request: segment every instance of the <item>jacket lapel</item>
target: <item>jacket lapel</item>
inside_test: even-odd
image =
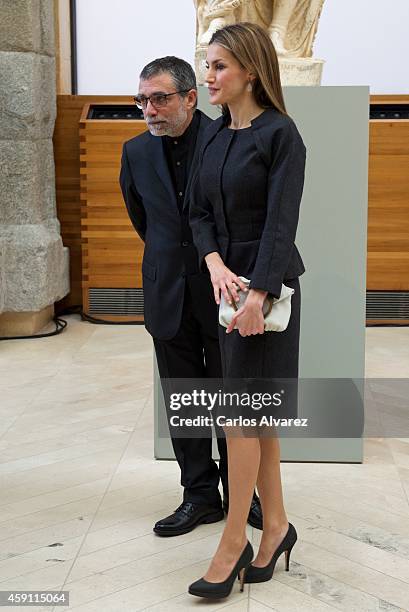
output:
[[[171,176],[163,149],[162,138],[158,136],[151,136],[151,137],[148,143],[148,156],[159,179],[163,184],[166,189],[173,204],[178,213],[179,213],[176,197]]]
[[[200,111],[200,122],[194,152],[191,163],[189,175],[183,205],[183,210],[189,205],[189,197],[192,180],[197,169],[201,152],[204,144],[204,140],[209,143],[207,136],[210,130],[214,136],[218,130],[217,128],[213,133],[213,127],[216,122],[217,124],[219,120],[213,121],[206,115]],[[206,130],[206,138],[203,137]]]
[[[200,149],[200,155],[199,164],[203,156],[204,150],[217,134],[224,126],[224,118],[222,116],[211,122],[210,126],[206,130],[203,136]]]
[[[199,154],[201,146],[201,142],[203,133],[207,125],[211,124],[211,120],[205,115],[199,111],[200,115],[200,121],[197,135],[193,153],[190,164],[190,169],[187,183],[185,193],[183,204],[183,210],[188,206],[189,202],[189,197],[191,184],[198,162]]]

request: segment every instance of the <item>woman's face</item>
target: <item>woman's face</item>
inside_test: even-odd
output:
[[[224,104],[230,104],[238,101],[248,93],[246,89],[250,79],[249,74],[229,51],[220,45],[213,43],[208,48],[206,65],[207,71],[205,80],[208,85],[210,103],[215,105]]]

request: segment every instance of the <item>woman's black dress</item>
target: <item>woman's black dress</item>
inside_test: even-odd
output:
[[[230,243],[225,262],[226,266],[236,274],[251,279],[255,261],[249,239],[249,218],[254,226],[254,239],[259,240],[259,225],[244,207],[237,202],[245,200],[257,213],[256,221],[262,221],[267,212],[268,169],[260,156],[256,147],[251,127],[238,130],[233,130],[225,127],[208,146],[203,156],[203,165],[216,169],[218,163],[217,156],[220,151],[226,151],[221,178],[225,217],[230,239]],[[225,378],[255,377],[260,378],[296,378],[298,374],[300,319],[300,286],[298,278],[286,279],[285,284],[296,290],[291,299],[291,317],[287,329],[282,332],[266,332],[261,335],[242,337],[236,329],[228,335],[225,328],[219,325],[219,335],[222,358],[223,374]]]

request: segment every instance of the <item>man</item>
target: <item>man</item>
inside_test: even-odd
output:
[[[197,99],[196,79],[192,67],[183,60],[169,56],[150,62],[140,73],[139,93],[134,100],[142,110],[149,130],[125,143],[123,148],[120,184],[131,221],[145,245],[142,267],[144,295],[145,326],[153,338],[162,387],[166,390],[166,379],[179,378],[221,378],[222,374],[217,329],[217,313],[209,275],[199,269],[197,252],[193,244],[189,222],[189,187],[198,159],[202,134],[212,120],[196,109]],[[219,469],[212,458],[212,438],[190,438],[172,437],[173,448],[181,471],[181,483],[184,488],[183,502],[174,513],[154,524],[154,532],[164,537],[187,533],[202,523],[216,522],[224,517],[223,509],[228,510],[227,454],[225,438],[217,437],[220,460]],[[260,504],[255,494],[248,519],[252,525],[261,528],[262,520]],[[218,489],[219,477],[222,482],[224,494],[223,506]]]

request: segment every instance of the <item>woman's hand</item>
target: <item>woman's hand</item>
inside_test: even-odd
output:
[[[248,290],[245,284],[241,281],[237,275],[233,273],[230,269],[226,267],[220,256],[217,252],[213,252],[205,256],[205,260],[210,273],[211,280],[213,287],[215,300],[218,305],[220,304],[220,296],[222,292],[227,302],[231,305],[232,299],[239,302],[239,297],[237,291],[237,286],[246,293]]]
[[[251,289],[244,305],[237,310],[234,314],[231,322],[226,331],[226,333],[231,333],[235,328],[242,337],[264,333],[264,325],[263,304],[268,292],[264,291]]]

